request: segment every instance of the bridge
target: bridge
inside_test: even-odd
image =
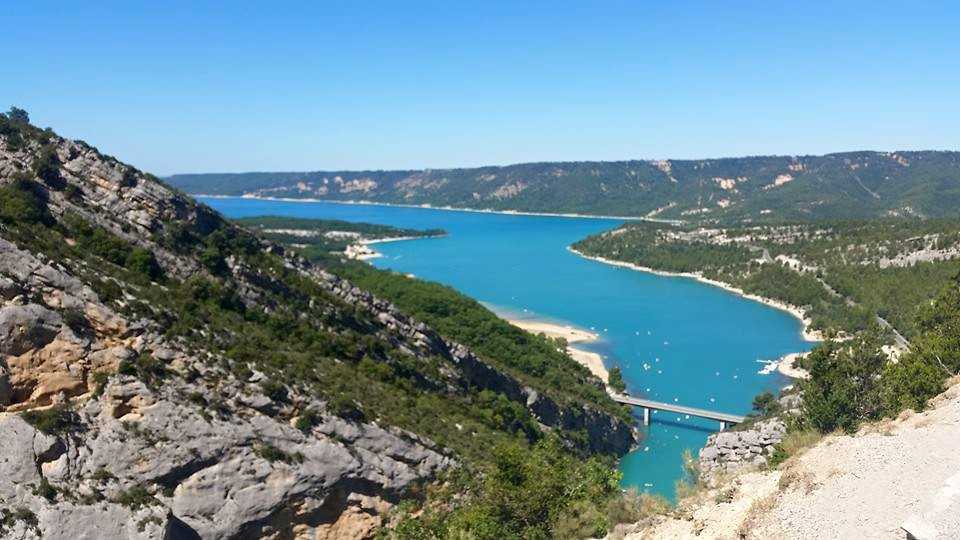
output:
[[[625,404],[643,408],[644,414],[644,426],[649,425],[650,410],[660,410],[715,420],[720,421],[720,431],[726,429],[727,424],[733,424],[742,423],[746,417],[742,416],[712,411],[633,397],[621,394],[611,393],[612,397],[614,401]]]

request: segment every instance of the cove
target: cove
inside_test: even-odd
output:
[[[621,222],[614,219],[531,216],[370,205],[199,197],[203,201],[229,217],[268,215],[337,219],[422,229],[443,228],[449,232],[447,237],[376,244],[375,248],[385,256],[371,261],[375,265],[450,285],[502,314],[572,324],[598,333],[602,339],[585,347],[603,355],[606,367],[620,366],[631,395],[736,414],[748,414],[753,396],[765,390],[777,391],[791,381],[777,373],[761,375],[762,360],[772,360],[791,352],[810,350],[812,344],[803,340],[801,323],[787,313],[688,278],[653,275],[585,259],[567,250],[568,246],[583,237],[617,227]],[[623,486],[674,498],[674,482],[681,476],[683,450],[690,449],[694,456],[717,427],[716,423],[658,411],[652,415],[639,448],[622,459]]]

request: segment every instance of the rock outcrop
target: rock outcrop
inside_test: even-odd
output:
[[[709,436],[705,445],[699,452],[700,473],[707,482],[720,473],[728,473],[747,466],[760,467],[766,465],[769,457],[773,452],[775,445],[781,441],[786,432],[786,426],[780,418],[772,418],[768,420],[760,421],[743,430],[720,432]]]
[[[14,509],[36,520],[15,520],[10,533],[26,538],[162,538],[303,537],[366,536],[381,523],[382,516],[408,487],[454,464],[453,459],[435,445],[411,433],[318,412],[305,432],[277,419],[280,409],[323,411],[326,405],[296,392],[281,404],[262,394],[256,374],[247,382],[124,318],[99,301],[96,294],[73,277],[0,238],[0,273],[22,293],[0,304],[0,348],[3,352],[0,374],[0,398],[8,411],[0,414],[0,507]],[[171,377],[155,389],[133,375],[115,375],[120,362],[147,353],[181,377]],[[51,304],[82,309],[89,331],[79,337],[55,309],[28,301],[26,297],[57,298]],[[13,411],[45,407],[38,414],[55,421],[52,433],[44,433]],[[56,406],[78,397],[76,410],[68,412]],[[210,396],[224,396],[216,404]]]

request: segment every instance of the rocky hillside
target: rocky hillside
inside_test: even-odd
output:
[[[818,156],[772,156],[693,160],[528,163],[501,167],[407,171],[336,171],[224,174],[181,174],[168,178],[173,185],[192,193],[364,201],[486,209],[660,217],[670,219],[771,220],[903,216],[932,217],[955,216],[960,203],[960,152],[856,152]]]
[[[334,274],[258,238],[155,179],[88,146],[0,115],[0,434],[0,538],[345,538],[369,536],[398,501],[424,496],[422,486],[453,469],[482,470],[491,446],[502,443],[525,445],[556,432],[571,455],[622,454],[634,443],[633,432],[619,408],[596,391],[599,383],[567,357],[562,368],[578,375],[583,392],[560,393],[533,374],[480,356]]]
[[[960,473],[955,456],[957,442],[960,438],[960,379],[954,378],[948,390],[931,401],[929,410],[919,413],[904,411],[898,418],[865,425],[853,435],[830,435],[771,470],[743,469],[698,492],[668,514],[654,517],[632,527],[621,528],[614,537],[633,539],[682,538],[806,539],[810,538],[951,539],[960,536]]]

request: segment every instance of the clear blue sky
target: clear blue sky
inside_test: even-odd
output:
[[[26,107],[35,121],[155,173],[231,171],[449,167],[551,160],[679,158],[836,152],[857,149],[960,149],[960,6],[955,2],[683,2],[661,1],[587,2],[320,2],[302,3],[86,2],[82,3],[31,1],[7,2],[0,14],[3,48],[0,63],[0,104]]]

